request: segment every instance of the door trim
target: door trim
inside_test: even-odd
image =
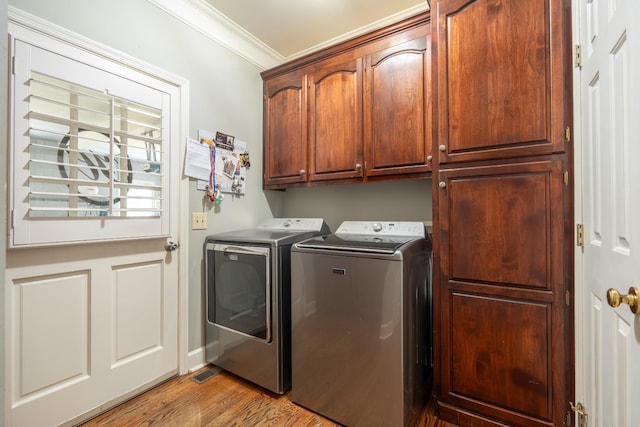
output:
[[[572,131],[574,174],[574,225],[583,223],[583,215],[582,194],[583,190],[582,139],[582,122],[581,118],[582,98],[580,89],[581,77],[580,68],[573,65],[573,117],[574,127]],[[584,296],[583,263],[583,249],[574,242],[574,293],[573,297],[574,311],[574,335],[575,349],[579,348],[578,344],[582,338],[584,323],[582,317]],[[584,380],[584,355],[579,351],[574,351],[574,399],[579,402],[583,399],[585,387]],[[579,41],[581,30],[580,26],[581,18],[580,13],[579,0],[572,0],[572,40]]]

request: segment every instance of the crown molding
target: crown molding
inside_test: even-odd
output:
[[[425,1],[425,4],[412,7],[374,22],[321,43],[296,53],[286,58],[284,62],[292,60],[315,52],[352,39],[357,37],[399,22],[405,19],[431,9],[428,1]]]
[[[278,65],[284,62],[285,58],[239,26],[202,0],[147,0],[152,4],[158,7],[187,25],[206,36],[255,65],[264,70]]]
[[[147,0],[192,28],[201,33],[265,71],[289,61],[381,28],[430,9],[430,4],[428,0],[424,4],[415,6],[377,21],[288,56],[284,57],[203,0]]]

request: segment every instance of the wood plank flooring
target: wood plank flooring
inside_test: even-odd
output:
[[[307,410],[291,402],[288,393],[281,395],[269,392],[227,372],[223,371],[199,384],[190,378],[209,368],[205,367],[200,371],[172,379],[110,410],[83,424],[82,427],[123,426],[160,426],[164,427],[237,426],[279,426],[331,427],[339,425],[317,414]],[[438,420],[434,415],[433,405],[429,404],[416,425],[420,427],[455,427],[455,425]]]

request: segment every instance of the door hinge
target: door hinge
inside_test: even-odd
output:
[[[583,404],[579,402],[575,405],[571,402],[569,402],[569,403],[571,410],[575,412],[578,416],[578,421],[577,426],[580,427],[586,427],[587,425],[588,413],[587,415],[586,409]]]
[[[577,246],[582,247],[584,247],[584,225],[582,224],[577,224],[576,235],[577,242]]]
[[[569,307],[571,302],[571,295],[568,289],[567,291],[566,289],[565,294],[565,303],[567,307]]]
[[[582,64],[581,45],[576,45],[575,48],[575,67],[580,68],[581,68]]]
[[[565,139],[567,143],[571,141],[571,130],[569,126],[566,126],[565,131]]]
[[[569,185],[569,173],[566,169],[563,174],[563,177],[564,185],[567,186]]]

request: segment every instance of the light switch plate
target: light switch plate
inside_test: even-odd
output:
[[[192,213],[192,230],[198,230],[207,229],[207,214],[205,213]]]

